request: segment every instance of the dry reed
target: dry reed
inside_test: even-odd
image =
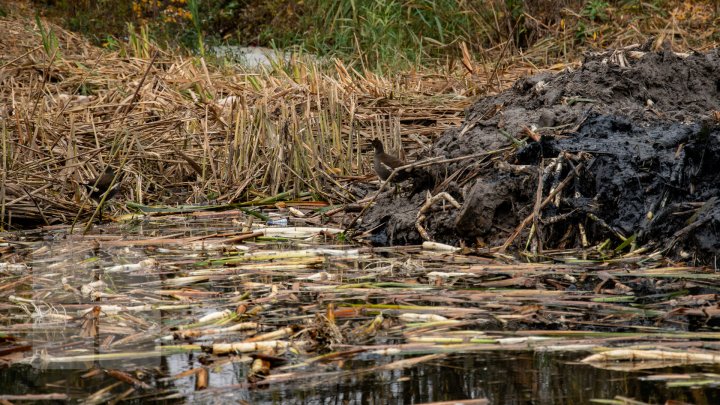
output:
[[[449,127],[457,126],[474,95],[487,92],[490,68],[468,60],[442,74],[435,72],[414,72],[386,78],[353,69],[339,61],[321,61],[295,56],[255,70],[201,58],[170,55],[150,43],[147,32],[134,33],[120,51],[112,52],[93,46],[74,34],[44,22],[4,18],[2,22],[5,40],[0,46],[0,110],[3,159],[0,201],[4,227],[37,223],[48,224],[90,218],[96,209],[79,186],[109,166],[121,167],[124,177],[121,199],[146,204],[230,203],[268,197],[289,191],[287,198],[299,197],[303,191],[330,202],[351,202],[358,198],[346,185],[370,173],[364,149],[372,138],[381,138],[394,149],[401,147],[411,160]],[[525,64],[503,74],[504,85],[530,70]]]

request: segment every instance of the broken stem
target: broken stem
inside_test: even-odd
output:
[[[557,194],[561,192],[580,171],[585,164],[581,163],[571,172],[568,175],[543,201],[538,210],[542,210],[546,205],[550,203]],[[505,252],[508,247],[512,244],[522,231],[535,217],[535,209],[534,212],[525,218],[506,241],[496,250],[499,252]]]

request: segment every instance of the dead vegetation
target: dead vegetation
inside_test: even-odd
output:
[[[365,193],[348,185],[371,174],[364,148],[372,138],[379,138],[412,161],[447,129],[458,126],[473,98],[505,89],[519,77],[547,67],[555,71],[575,64],[570,60],[581,50],[570,39],[576,32],[561,29],[559,20],[544,29],[554,32],[553,40],[536,40],[531,48],[520,51],[510,41],[473,55],[465,43],[458,46],[463,57],[432,69],[383,76],[336,61],[321,61],[297,56],[279,57],[272,66],[254,71],[215,60],[173,55],[153,45],[145,28],[132,32],[114,53],[97,47],[55,25],[21,16],[30,14],[26,9],[2,18],[4,39],[0,46],[0,112],[3,159],[0,216],[5,227],[75,222],[97,216],[96,207],[77,186],[112,166],[121,167],[123,183],[119,200],[144,204],[206,204],[219,205],[267,198],[287,191],[286,198],[302,198],[310,193],[332,203],[354,202]],[[643,20],[643,29],[658,31],[658,43],[666,40],[685,48],[708,35],[713,13],[708,7],[680,5],[673,9],[674,20],[664,29],[657,18]],[[639,30],[617,30],[618,21],[605,21],[597,43],[619,46],[641,40]],[[560,64],[548,55],[564,55]],[[128,208],[114,205],[115,215]]]
[[[235,396],[250,392],[257,401],[291,383],[299,389],[312,389],[320,379],[325,383],[416,367],[480,353],[563,353],[600,369],[658,372],[658,381],[672,381],[679,376],[662,371],[670,367],[718,363],[716,327],[720,313],[713,308],[720,285],[713,269],[677,266],[657,256],[631,256],[610,260],[597,256],[576,257],[574,251],[548,251],[543,263],[521,263],[499,253],[492,258],[452,253],[439,244],[373,249],[336,243],[339,229],[302,227],[302,220],[291,220],[291,228],[254,224],[240,210],[144,220],[143,228],[153,237],[127,236],[129,225],[113,224],[86,235],[71,235],[52,243],[36,239],[39,233],[31,230],[6,241],[0,294],[7,302],[1,310],[4,321],[3,361],[38,365],[47,370],[78,369],[61,378],[95,384],[93,391],[73,392],[69,397],[96,401],[193,397],[198,400],[222,393]],[[239,381],[222,380],[223,370],[238,367],[243,371]],[[685,378],[699,385],[717,383],[716,375]],[[183,367],[156,367],[164,357],[179,360]],[[349,367],[345,364],[368,356],[376,360]],[[313,205],[299,205],[295,209],[310,214]],[[67,228],[48,231],[59,236]],[[65,395],[51,388],[47,394]]]
[[[377,136],[415,160],[445,128],[457,126],[472,97],[508,86],[543,53],[509,56],[478,64],[467,51],[462,65],[443,74],[413,73],[388,80],[337,62],[318,62],[295,58],[256,72],[207,60],[169,55],[136,34],[123,52],[111,53],[95,48],[63,29],[3,18],[8,40],[0,43],[0,103],[3,159],[1,201],[5,227],[90,219],[96,206],[78,186],[110,165],[123,168],[122,204],[113,205],[114,214],[135,208],[158,213],[81,235],[62,225],[1,236],[2,359],[16,370],[24,363],[63,371],[46,394],[0,395],[0,400],[85,400],[90,403],[188,398],[210,401],[217,394],[262,396],[276,387],[315,387],[373,374],[396,378],[401,370],[479,353],[564,353],[602,370],[659,370],[647,379],[697,387],[717,385],[716,373],[668,373],[666,368],[717,363],[718,278],[714,270],[673,263],[658,254],[616,252],[610,257],[601,249],[568,250],[530,249],[529,257],[433,244],[377,249],[345,245],[340,223],[321,226],[342,209],[330,204],[371,200],[349,185],[370,178],[369,158],[362,148]],[[433,210],[449,201],[439,193],[412,218],[411,228],[428,234]],[[555,195],[538,193],[534,208],[510,235],[535,227],[543,204]],[[237,203],[237,210],[172,216],[174,212],[199,211]],[[60,390],[70,381],[91,382],[82,389]],[[231,382],[217,378],[232,371],[241,377]],[[196,206],[147,207],[159,203]],[[518,65],[506,70],[508,60]]]
[[[0,198],[5,224],[54,223],[89,217],[94,209],[77,186],[110,166],[119,167],[124,174],[122,199],[144,204],[164,203],[229,203],[267,197],[287,192],[294,198],[308,191],[334,202],[350,202],[358,198],[344,187],[346,182],[369,174],[363,147],[375,136],[396,146],[406,139],[405,152],[411,156],[427,145],[447,127],[457,125],[469,100],[466,95],[473,85],[461,78],[413,75],[391,80],[357,72],[336,61],[331,75],[317,64],[294,58],[259,71],[249,71],[237,66],[212,66],[201,58],[173,57],[137,38],[129,56],[106,52],[55,26],[41,30],[27,21],[5,20],[8,40],[0,44],[4,58],[0,65],[3,162],[3,188]]]

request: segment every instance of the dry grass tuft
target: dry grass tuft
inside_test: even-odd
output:
[[[321,63],[295,57],[258,72],[201,59],[169,55],[138,36],[133,36],[123,54],[101,50],[59,27],[26,20],[3,19],[3,41],[0,45],[0,102],[3,187],[0,194],[4,224],[69,222],[77,217],[88,218],[96,209],[78,185],[103,171],[108,164],[124,170],[122,198],[146,204],[161,203],[227,203],[266,197],[289,191],[295,196],[309,192],[330,201],[341,202],[357,198],[344,187],[345,182],[369,173],[363,147],[375,136],[397,146],[406,139],[406,154],[413,155],[449,127],[457,125],[476,88],[462,76],[411,74],[390,80],[354,71],[338,61],[324,69]]]

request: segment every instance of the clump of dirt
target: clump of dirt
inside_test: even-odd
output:
[[[420,243],[423,239],[417,229],[418,211],[428,193],[447,192],[462,204],[460,209],[438,203],[425,213],[421,224],[434,241],[475,246],[526,245],[531,228],[534,232],[532,246],[539,248],[583,248],[610,240],[608,247],[627,249],[640,245],[682,258],[692,258],[711,263],[720,249],[720,126],[720,54],[717,49],[707,53],[678,54],[667,49],[657,52],[638,47],[587,55],[581,68],[554,74],[542,74],[519,80],[512,88],[496,96],[480,99],[467,113],[463,126],[445,133],[423,158],[442,157],[441,162],[426,168],[434,180],[423,192],[384,192],[364,217],[361,228],[372,231],[377,243],[392,244]]]

